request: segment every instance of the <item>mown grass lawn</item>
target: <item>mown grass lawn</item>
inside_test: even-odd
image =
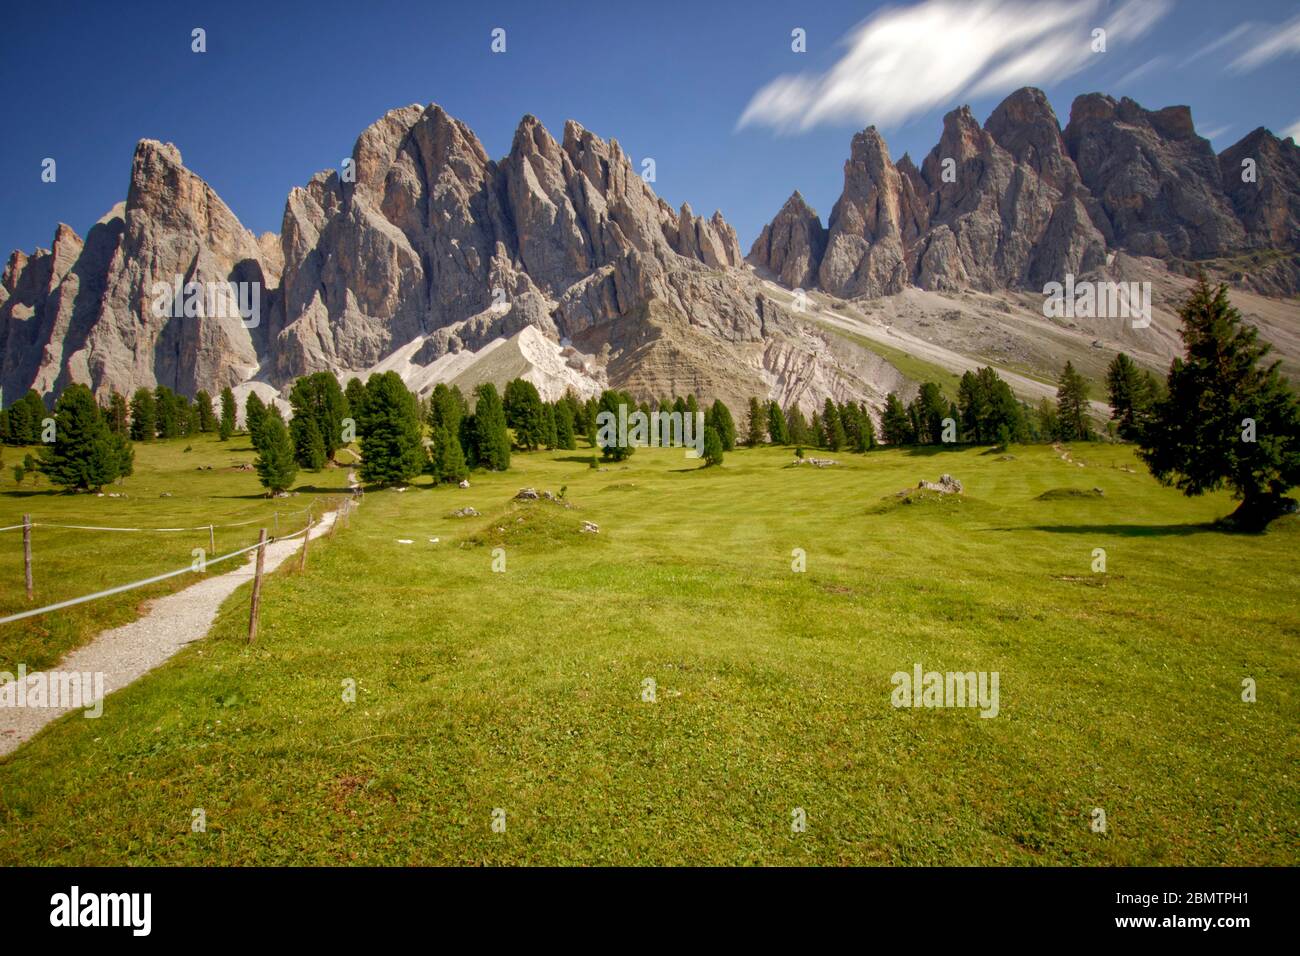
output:
[[[1225,495],[1189,500],[1156,484],[1122,446],[1074,446],[1082,468],[1045,447],[1013,448],[1013,461],[985,450],[840,454],[837,468],[791,467],[788,449],[741,450],[705,471],[673,450],[638,450],[627,464],[587,468],[588,451],[517,455],[511,473],[473,476],[473,487],[370,492],[348,528],[314,547],[305,574],[288,567],[267,580],[258,644],[246,646],[247,587],[229,600],[212,634],[107,703],[102,719],[64,718],[0,765],[0,863],[114,864],[1294,864],[1300,860],[1298,520],[1286,518],[1261,537],[1222,535],[1207,524],[1233,507]],[[926,670],[999,671],[1000,711],[892,708],[890,675],[918,663]],[[885,497],[948,471],[966,483],[965,498],[904,505]],[[524,485],[566,494],[573,508],[509,500]],[[1051,489],[1097,487],[1104,495],[1037,498]],[[1258,702],[1242,702],[1243,679],[1256,681]],[[1095,548],[1106,550],[1107,574],[1092,572]],[[205,811],[207,832],[190,832],[193,810]],[[1106,833],[1092,832],[1094,807],[1106,811]],[[791,571],[794,548],[806,552],[806,572]],[[791,831],[794,809],[806,812],[806,832]],[[343,702],[345,681],[356,681],[356,703]],[[645,679],[655,681],[655,703],[641,699]],[[470,504],[482,518],[449,517]],[[176,498],[149,504],[175,514]]]

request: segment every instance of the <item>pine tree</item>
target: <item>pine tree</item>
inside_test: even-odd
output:
[[[942,441],[943,421],[948,412],[948,404],[944,399],[939,386],[932,382],[925,382],[921,386],[917,396],[914,400],[915,414],[918,441],[923,444],[936,444]]]
[[[1087,415],[1088,403],[1086,382],[1075,370],[1071,362],[1067,361],[1062,371],[1057,390],[1057,428],[1062,441],[1087,441],[1093,437]]]
[[[630,457],[634,450],[629,441],[621,442],[618,434],[619,410],[620,405],[631,407],[634,403],[629,395],[615,390],[605,390],[600,397],[598,417],[598,443],[602,449],[603,457],[612,461],[623,461]]]
[[[74,384],[67,387],[58,399],[55,409],[55,441],[42,446],[37,469],[56,485],[78,491],[99,491],[102,486],[131,473],[133,452],[123,436],[112,434],[89,388],[81,384]]]
[[[198,430],[203,433],[208,433],[215,430],[217,421],[210,394],[204,390],[199,390],[194,398],[198,417]]]
[[[558,431],[554,406],[549,403],[543,403],[543,428],[545,439],[545,444],[548,449],[554,449],[558,447]]]
[[[752,448],[762,444],[766,433],[766,413],[758,398],[750,397],[749,402],[745,444]]]
[[[870,415],[863,406],[858,406],[857,425],[853,439],[853,450],[862,453],[872,450],[876,445],[875,425]]]
[[[227,440],[234,434],[237,420],[237,408],[235,399],[232,390],[228,387],[224,387],[221,393],[221,412],[219,426],[219,437],[221,441]]]
[[[912,443],[914,437],[911,432],[911,423],[904,405],[895,393],[891,392],[887,394],[882,417],[881,428],[884,441],[891,446],[900,446]]]
[[[555,416],[557,443],[557,447],[566,450],[573,450],[577,447],[574,430],[573,410],[569,402],[562,400],[555,405]]]
[[[319,471],[324,467],[327,457],[324,441],[315,418],[309,412],[300,415],[296,414],[291,420],[289,428],[295,451],[295,460],[300,468],[313,471]]]
[[[703,453],[704,467],[720,466],[723,461],[724,451],[721,437],[715,427],[706,425],[704,433]]]
[[[1111,419],[1116,422],[1118,436],[1127,441],[1138,441],[1150,419],[1158,391],[1155,381],[1150,374],[1139,369],[1126,353],[1118,353],[1108,368],[1107,375],[1108,398],[1112,409]]]
[[[1261,366],[1272,346],[1258,341],[1257,329],[1244,324],[1239,312],[1229,304],[1226,284],[1212,288],[1202,275],[1180,312],[1185,356],[1173,361],[1167,379],[1167,394],[1156,403],[1150,427],[1143,429],[1139,444],[1141,455],[1155,478],[1192,496],[1228,487],[1241,503],[1227,523],[1243,530],[1263,531],[1274,518],[1295,509],[1295,501],[1283,496],[1300,482],[1300,401],[1275,362]]]
[[[156,404],[153,392],[149,389],[142,387],[135,392],[131,404],[131,415],[130,436],[133,441],[151,442],[155,437],[157,425]]]
[[[825,401],[822,414],[822,425],[825,435],[827,449],[833,452],[838,451],[846,445],[847,439],[843,422],[839,411],[834,401],[828,397]]]
[[[533,451],[546,443],[545,411],[539,393],[533,384],[521,378],[517,378],[507,383],[503,398],[503,405],[507,426],[512,430],[515,447]]]
[[[728,406],[719,399],[716,399],[706,414],[706,425],[711,425],[717,430],[724,452],[729,452],[734,450],[737,438],[734,420]]]
[[[344,392],[348,410],[348,415],[357,423],[359,436],[359,426],[363,415],[365,395],[365,385],[358,377],[351,377],[348,382]]]
[[[111,432],[116,435],[128,436],[129,430],[129,410],[125,397],[113,389],[110,395],[108,408],[106,414],[106,422]]]
[[[468,477],[469,471],[460,442],[456,434],[446,425],[438,425],[433,432],[431,451],[430,471],[435,483],[456,483]]]
[[[298,378],[291,389],[289,398],[294,421],[309,418],[313,420],[323,448],[326,461],[333,461],[336,450],[342,443],[343,419],[348,416],[348,402],[333,373],[323,371]],[[295,434],[295,447],[300,435],[307,435],[305,422]],[[306,467],[304,460],[300,456],[299,463]]]
[[[473,418],[472,444],[474,449],[473,455],[475,466],[490,470],[505,471],[510,467],[511,449],[510,438],[503,405],[498,392],[492,383],[486,382],[477,386],[474,391],[476,401]]]
[[[776,401],[772,400],[768,402],[767,417],[767,425],[768,437],[773,445],[787,445],[789,440],[785,417],[780,406]]]
[[[364,422],[361,427],[361,476],[366,482],[382,484],[405,484],[423,470],[425,458],[416,400],[395,370],[371,375],[367,382],[364,400]]]
[[[273,495],[289,490],[299,470],[295,461],[293,443],[277,407],[273,406],[267,411],[258,427],[256,442],[258,454],[255,463],[255,469],[261,483]]]
[[[268,413],[266,406],[255,391],[250,391],[245,402],[245,427],[250,437],[251,443],[256,450],[259,446],[259,434],[262,425],[265,421]]]
[[[171,389],[163,385],[158,385],[154,391],[154,398],[157,420],[157,430],[159,438],[168,439],[181,437],[183,428],[182,421],[182,410],[179,398]]]

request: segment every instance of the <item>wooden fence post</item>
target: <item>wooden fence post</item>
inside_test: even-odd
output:
[[[266,528],[261,528],[257,551],[255,577],[254,581],[251,601],[248,643],[251,644],[254,640],[256,635],[260,605],[260,595],[262,583],[267,533]]]
[[[278,511],[275,511],[273,519],[273,534],[278,536]]]
[[[33,584],[31,540],[31,519],[30,514],[23,514],[23,539],[26,597],[29,602],[33,600],[34,593]]]
[[[299,570],[304,571],[306,567],[307,561],[308,546],[312,524],[312,517],[310,507],[307,512],[307,521],[300,558]]]
[[[209,553],[215,556],[215,546],[214,525],[210,524],[209,528],[210,536],[210,546]]]

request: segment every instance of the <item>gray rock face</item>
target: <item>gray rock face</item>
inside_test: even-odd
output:
[[[124,392],[161,383],[190,394],[200,388],[217,389],[243,381],[258,365],[255,337],[263,333],[240,320],[231,297],[226,315],[177,316],[156,311],[155,283],[197,282],[220,290],[229,283],[258,283],[259,326],[270,312],[279,280],[279,264],[204,182],[183,167],[179,151],[171,145],[143,139],[135,151],[127,200],[93,226],[84,244],[69,227],[59,226],[51,252],[11,257],[4,282],[9,293],[0,309],[0,341],[3,345],[3,387],[9,397],[30,386],[48,394],[73,381],[86,382],[102,395],[113,389]]]
[[[1219,163],[1209,142],[1195,133],[1189,108],[1180,105],[1149,112],[1127,97],[1118,101],[1100,94],[1089,94],[1076,98],[1063,136],[1083,182],[1095,197],[1113,243],[1135,254],[1162,257],[1203,258],[1246,246],[1245,231],[1224,192]]]
[[[1218,159],[1224,190],[1247,233],[1248,240],[1253,247],[1275,249],[1300,249],[1300,147],[1290,138],[1283,140],[1261,127],[1256,129],[1219,155]]]
[[[900,291],[907,285],[909,272],[904,253],[903,222],[913,217],[914,204],[910,180],[904,180],[890,160],[884,140],[873,126],[853,137],[850,158],[844,166],[844,189],[831,214],[826,251],[818,271],[818,280],[821,287],[832,294],[843,297],[888,295]]]
[[[348,162],[289,192],[279,237],[253,237],[202,180],[184,168],[176,147],[143,140],[136,151],[127,201],[93,229],[85,242],[62,226],[51,249],[12,255],[0,284],[0,383],[11,400],[32,384],[48,395],[70,381],[88,381],[100,395],[161,383],[187,393],[250,382],[278,388],[314,370],[359,373],[414,342],[406,357],[425,368],[449,352],[474,351],[532,328],[574,354],[600,355],[600,379],[647,396],[689,391],[735,401],[776,391],[808,405],[858,388],[783,309],[763,297],[758,283],[744,268],[736,234],[719,212],[706,219],[661,201],[620,148],[569,121],[559,142],[532,116],[523,117],[506,158],[494,163],[471,130],[436,105],[392,109],[359,136]],[[206,283],[259,282],[261,310],[256,328],[232,319],[153,316],[151,309],[153,283],[175,278]],[[797,358],[810,377],[797,385],[777,369]]]
[[[1081,275],[1105,265],[1108,248],[1168,259],[1218,257],[1246,249],[1300,250],[1300,148],[1260,129],[1218,157],[1195,132],[1185,106],[1149,112],[1132,101],[1091,94],[1076,99],[1065,132],[1042,91],[1026,87],[1005,98],[981,128],[965,106],[945,116],[941,139],[918,168],[907,155],[893,166],[881,135],[872,127],[854,137],[841,196],[833,211],[825,250],[819,260],[813,251],[820,226],[811,210],[791,200],[762,232],[749,259],[790,287],[807,287],[812,271],[820,288],[839,297],[889,295],[910,284],[929,290],[1039,288],[1070,273]],[[1261,291],[1283,295],[1300,288],[1300,257],[1290,253],[1241,278]],[[1255,158],[1259,182],[1242,182],[1241,159]]]
[[[825,250],[827,235],[816,212],[809,207],[800,193],[796,189],[772,222],[765,226],[752,247],[747,259],[750,263],[771,273],[783,284],[791,288],[811,288],[816,282],[818,270]]]

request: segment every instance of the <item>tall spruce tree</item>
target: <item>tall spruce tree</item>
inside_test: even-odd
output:
[[[227,441],[234,433],[237,422],[237,408],[233,391],[228,387],[224,387],[221,393],[221,410],[219,424],[219,437],[221,441]]]
[[[195,404],[198,422],[198,431],[202,433],[209,433],[216,429],[217,419],[213,407],[212,398],[206,390],[199,390],[195,397]]]
[[[257,454],[255,469],[261,483],[273,495],[289,490],[296,476],[298,468],[295,460],[293,444],[278,407],[272,406],[264,415],[258,427],[256,440]]]
[[[364,400],[363,422],[360,427],[362,460],[359,474],[366,482],[382,484],[406,484],[423,470],[425,458],[417,401],[396,371],[371,374],[367,382]]]
[[[774,445],[788,445],[789,439],[785,416],[778,402],[770,400],[767,407],[767,431],[770,442]]]
[[[735,422],[728,406],[720,399],[715,399],[707,414],[711,417],[711,424],[717,430],[724,452],[733,451],[736,445],[737,435]]]
[[[757,397],[750,397],[748,407],[745,442],[750,448],[763,444],[766,431],[766,411]]]
[[[1280,375],[1278,362],[1262,365],[1272,346],[1259,341],[1256,329],[1243,323],[1240,313],[1229,302],[1226,285],[1211,287],[1202,275],[1180,311],[1185,356],[1173,360],[1167,379],[1167,392],[1155,405],[1150,426],[1141,431],[1140,454],[1157,480],[1193,496],[1227,487],[1241,503],[1227,522],[1244,531],[1264,530],[1272,520],[1297,507],[1284,493],[1300,483],[1300,402],[1287,380]]]
[[[822,414],[822,427],[825,434],[826,448],[833,452],[838,451],[846,445],[847,437],[842,418],[835,402],[829,396],[824,403]]]
[[[1086,381],[1076,371],[1071,362],[1067,361],[1060,376],[1057,393],[1057,430],[1062,441],[1089,441],[1093,436],[1087,413],[1088,407],[1088,391]]]
[[[250,391],[245,402],[245,427],[250,437],[251,442],[255,449],[259,447],[259,435],[261,427],[267,416],[267,407],[255,391]]]
[[[472,434],[473,458],[475,466],[490,470],[505,471],[510,467],[511,451],[510,438],[503,405],[499,394],[492,382],[485,382],[474,388],[475,404],[472,423]]]
[[[142,387],[134,393],[131,405],[131,413],[130,436],[133,441],[148,442],[155,438],[157,429],[156,405],[153,392],[149,389]]]
[[[1127,354],[1122,352],[1117,354],[1108,367],[1107,374],[1108,399],[1112,409],[1111,419],[1116,423],[1116,431],[1120,438],[1126,441],[1138,441],[1151,417],[1153,406],[1158,394],[1158,389],[1152,376],[1138,367]]]
[[[881,428],[884,441],[891,446],[899,446],[911,444],[915,439],[911,429],[911,422],[906,409],[902,402],[895,393],[891,392],[887,394],[882,417]]]
[[[53,484],[75,491],[99,491],[103,486],[132,473],[133,451],[123,435],[111,433],[89,387],[81,384],[71,384],[63,391],[55,405],[55,441],[42,446],[37,467]]]

